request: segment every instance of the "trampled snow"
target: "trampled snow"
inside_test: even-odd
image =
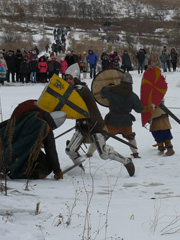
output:
[[[179,141],[180,125],[170,117],[173,137],[172,143],[176,154],[168,158],[163,155],[159,155],[157,149],[152,146],[155,143],[151,134],[148,129],[142,127],[140,114],[133,112],[131,113],[137,118],[133,125],[133,129],[136,133],[136,139],[141,159],[133,159],[136,170],[135,177],[129,177],[126,170],[123,165],[117,162],[109,160],[105,161],[101,159],[96,151],[93,157],[84,161],[85,173],[78,167],[65,174],[63,180],[57,181],[53,179],[53,174],[49,175],[45,180],[31,180],[29,183],[29,191],[25,191],[26,180],[8,180],[8,195],[0,194],[0,239],[7,240],[58,240],[65,239],[69,240],[92,239],[101,240],[105,239],[142,240],[180,240],[180,152]],[[28,99],[38,99],[46,84],[34,84],[29,83],[22,86],[16,83],[12,86],[0,86],[0,97],[3,121],[9,118],[13,110],[19,103]],[[168,85],[168,90],[165,97],[166,106],[180,119],[180,72],[169,72],[165,74]],[[61,168],[64,169],[72,165],[72,162],[65,153],[65,142],[73,136],[73,130],[65,135],[57,139],[56,142]],[[113,139],[109,139],[108,144],[114,147],[114,149],[124,156],[129,157],[131,153],[129,147],[124,144]],[[133,71],[132,74],[134,83],[133,86],[134,92],[140,96],[140,88],[142,76],[138,75],[137,71]],[[75,120],[67,119],[63,125],[54,132],[55,136],[65,131],[74,126]],[[98,105],[98,106],[104,118],[109,109]],[[85,155],[88,146],[82,145],[81,154]],[[90,86],[92,81],[89,77],[83,80]]]

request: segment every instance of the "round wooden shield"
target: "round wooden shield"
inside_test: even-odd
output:
[[[115,85],[119,85],[121,81],[121,78],[123,75],[125,73],[120,70],[114,69],[108,69],[103,71],[102,71],[98,73],[92,82],[91,86],[91,90],[94,97],[96,101],[97,102],[101,105],[107,107],[109,106],[109,103],[107,98],[103,98],[101,95],[101,89],[106,86],[111,84]]]

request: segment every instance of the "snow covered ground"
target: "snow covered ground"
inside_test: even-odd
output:
[[[101,240],[105,239],[134,240],[180,240],[180,152],[179,141],[180,125],[171,118],[172,132],[174,138],[172,142],[174,146],[175,156],[167,157],[158,154],[158,150],[153,147],[154,141],[152,136],[148,129],[142,127],[141,122],[141,115],[133,112],[136,118],[133,128],[136,133],[137,142],[141,159],[133,159],[136,169],[135,177],[129,177],[126,170],[122,164],[110,160],[104,161],[99,158],[97,151],[91,159],[87,159],[85,163],[85,174],[78,167],[65,174],[63,180],[57,181],[53,179],[53,174],[46,179],[42,180],[34,180],[29,182],[29,191],[25,191],[26,180],[8,180],[8,195],[0,194],[0,239],[7,240],[58,240],[65,239],[69,240],[92,239]],[[19,103],[28,99],[38,99],[46,84],[36,84],[34,85],[29,83],[22,86],[15,84],[12,86],[0,86],[0,96],[3,120],[5,120],[9,118],[13,110]],[[166,106],[180,119],[180,72],[167,72],[166,77],[168,88],[165,99]],[[57,148],[62,169],[65,169],[73,164],[65,153],[65,141],[71,138],[73,131],[72,131],[56,140]],[[125,156],[129,157],[131,153],[129,147],[113,139],[109,139],[108,144],[112,145],[118,152]],[[142,76],[138,75],[136,70],[132,72],[134,82],[133,87],[134,91],[140,96],[140,86]],[[74,126],[75,121],[68,119],[60,128],[55,131],[55,136]],[[103,117],[108,112],[107,108],[98,105]],[[84,80],[90,87],[92,81],[88,78]],[[86,146],[82,147],[86,152]],[[39,207],[39,211],[35,210]]]

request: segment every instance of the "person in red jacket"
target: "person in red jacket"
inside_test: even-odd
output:
[[[109,56],[110,68],[113,68],[113,63],[115,59],[116,57],[118,62],[120,61],[120,57],[118,56],[117,52],[113,51],[115,52],[111,52]]]
[[[40,57],[40,59],[38,63],[39,75],[39,81],[42,82],[42,83],[47,82],[47,71],[48,67],[47,63],[44,58],[45,57]]]
[[[62,78],[65,79],[65,74],[66,70],[68,67],[68,66],[67,62],[64,58],[63,56],[60,60],[60,71],[62,75]]]

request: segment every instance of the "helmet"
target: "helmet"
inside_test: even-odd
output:
[[[124,73],[121,79],[121,82],[124,82],[133,84],[133,82],[131,74],[129,72],[125,72],[127,73]]]
[[[67,69],[65,73],[65,75],[70,75],[74,78],[78,78],[79,80],[80,76],[80,69],[78,63],[73,63],[75,64],[70,65]]]

